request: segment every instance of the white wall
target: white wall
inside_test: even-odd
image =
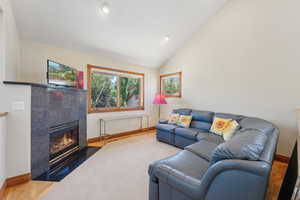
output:
[[[47,59],[53,60],[84,71],[85,75],[85,87],[87,86],[86,79],[87,74],[86,69],[87,64],[92,64],[98,66],[108,67],[136,72],[145,73],[145,111],[131,111],[111,113],[93,114],[88,114],[88,138],[96,137],[99,136],[100,125],[99,124],[99,118],[103,116],[112,116],[124,114],[126,115],[144,113],[148,113],[151,115],[150,120],[151,121],[150,125],[154,126],[157,121],[157,107],[151,104],[151,101],[157,90],[157,79],[158,71],[156,70],[133,64],[114,58],[107,57],[65,49],[49,45],[50,44],[43,44],[30,41],[22,41],[21,50],[21,62],[22,64],[19,69],[20,75],[20,80],[24,81],[40,83],[46,83]],[[140,128],[138,120],[122,120],[120,121],[115,121],[108,124],[108,133],[116,133]]]
[[[0,10],[1,10],[0,14],[1,18],[0,23],[0,92],[4,86],[2,83],[5,80],[14,81],[18,79],[18,71],[20,60],[20,44],[18,32],[15,21],[14,15],[11,6],[10,0],[0,0]],[[3,104],[4,97],[2,97],[0,101],[0,111],[7,111],[7,104]]]
[[[4,67],[5,66],[4,59],[5,54],[4,53],[5,44],[4,33],[5,28],[4,27],[4,18],[3,5],[2,0],[0,0],[0,83],[1,81],[0,86],[1,88],[1,84],[4,79],[5,70]]]
[[[10,0],[1,0],[1,2],[3,9],[3,16],[4,20],[3,24],[3,28],[1,31],[4,37],[4,41],[3,41],[2,45],[4,45],[4,59],[5,65],[3,71],[1,71],[5,74],[3,76],[4,80],[10,80],[14,81],[17,80],[18,74],[18,67],[20,59],[20,51],[19,34],[16,26],[15,19],[12,8],[11,9],[11,4]]]
[[[6,122],[4,117],[0,118],[0,189],[6,178],[5,159],[5,152],[6,130]],[[3,63],[4,56],[3,51],[4,53],[4,48],[3,41],[4,43],[3,30],[3,10],[2,1],[0,1],[0,82],[2,82],[4,74],[4,61]],[[0,92],[2,91],[1,88],[1,83],[0,86]]]
[[[6,160],[6,177],[12,177],[27,173],[30,173],[31,169],[31,87],[29,86],[10,85],[6,87],[6,97],[9,102],[24,102],[24,109],[20,110],[13,109],[11,104],[9,107],[10,111],[7,117],[7,127]]]
[[[280,128],[281,133],[278,148],[278,153],[284,155],[290,155],[296,138],[297,132],[295,109],[300,107],[300,59],[300,14],[299,10],[300,1],[290,0],[231,0],[223,9],[195,34],[191,40],[184,45],[161,69],[161,73],[183,71],[183,99],[169,99],[169,106],[163,106],[164,116],[174,107],[179,107],[183,106],[205,110],[228,112],[260,117],[273,122]]]
[[[0,91],[1,95],[0,102],[0,112],[10,111],[10,104],[11,104],[9,96],[13,91],[7,90],[8,88],[2,84],[3,80],[17,80],[18,70],[17,72],[20,56],[20,52],[18,31],[16,27],[15,20],[11,6],[10,0],[0,0]],[[13,148],[14,143],[9,143],[8,137],[15,134],[14,130],[6,126],[14,120],[14,115],[9,115],[9,118],[0,118],[0,188],[5,178],[9,177],[8,169],[11,167],[6,161],[9,152],[7,148]],[[18,131],[25,132],[22,129]],[[17,157],[13,158],[17,161]],[[19,143],[22,141],[18,139]],[[17,162],[12,164],[19,164]],[[15,147],[18,148],[18,146]]]

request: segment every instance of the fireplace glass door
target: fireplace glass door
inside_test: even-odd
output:
[[[55,158],[59,156],[62,157],[63,154],[79,146],[78,129],[78,124],[76,123],[70,123],[51,128],[50,133],[49,131],[50,140],[49,147],[50,161]]]

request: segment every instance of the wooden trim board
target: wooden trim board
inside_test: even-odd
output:
[[[0,188],[0,200],[4,199],[4,192],[7,186],[6,181],[6,179]]]
[[[277,154],[275,156],[275,160],[278,161],[285,163],[289,163],[290,158],[289,157]]]
[[[1,187],[0,185],[0,200],[4,199],[4,193],[6,189],[6,188],[18,185],[24,183],[25,183],[31,180],[31,173],[26,173],[28,174],[24,174],[17,176],[9,178],[6,179],[2,185]]]
[[[89,68],[93,68],[101,70],[110,71],[122,73],[132,74],[137,75],[144,76],[144,73],[132,72],[130,71],[117,69],[113,68],[105,67],[97,66],[89,64],[86,66]]]
[[[17,176],[9,178],[6,179],[6,187],[9,187],[24,183],[25,183],[31,180],[31,173],[26,173],[28,174],[24,174]]]
[[[5,180],[1,186],[0,184],[0,200],[4,198],[4,192],[7,186],[7,181]],[[4,117],[7,116],[8,113],[6,112],[0,112],[0,117]]]
[[[111,135],[100,137],[96,137],[88,139],[88,143],[98,142],[102,140],[108,140],[115,139],[126,136],[134,135],[139,133],[146,132],[151,130],[155,130],[155,127],[152,127],[148,128],[140,129],[136,130],[123,132]]]

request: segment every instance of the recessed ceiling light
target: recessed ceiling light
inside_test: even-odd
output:
[[[105,2],[105,3],[102,4],[99,8],[99,13],[103,15],[108,15],[110,13],[110,9],[109,4]]]
[[[168,35],[167,34],[164,38],[164,39],[167,43],[170,39],[170,36]]]

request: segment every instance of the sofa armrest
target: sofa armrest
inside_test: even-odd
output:
[[[177,154],[178,154],[180,153],[176,153],[175,155],[171,155],[167,157],[160,160],[158,160],[150,164],[148,170],[148,174],[153,181],[157,182],[158,179],[157,178],[155,175],[155,174],[157,171],[157,166],[162,165],[166,163],[168,159],[170,159],[176,155]]]
[[[222,160],[212,165],[207,171],[202,178],[201,183],[201,187],[198,195],[205,197],[205,199],[217,199],[222,197],[224,199],[242,199],[253,199],[262,200],[265,198],[265,194],[267,187],[269,176],[271,170],[271,166],[268,162],[261,161],[235,160]],[[227,192],[232,189],[233,192]]]
[[[160,122],[158,123],[163,124],[168,124],[168,120],[166,119],[162,119],[158,121]]]
[[[235,170],[244,171],[248,173],[252,173],[259,176],[265,176],[271,170],[271,166],[267,163],[262,161],[258,161],[238,160],[223,160],[214,164],[210,167],[202,178],[203,184],[207,184],[209,185],[215,177],[224,171],[229,170]]]
[[[152,174],[152,181],[154,181],[154,176],[156,180],[157,178],[158,183],[163,182],[170,185],[170,186],[178,191],[179,191],[192,198],[193,200],[195,197],[199,197],[199,189],[201,185],[201,181],[190,176],[188,176],[181,172],[165,164],[161,163],[161,164],[156,165],[151,174]]]

